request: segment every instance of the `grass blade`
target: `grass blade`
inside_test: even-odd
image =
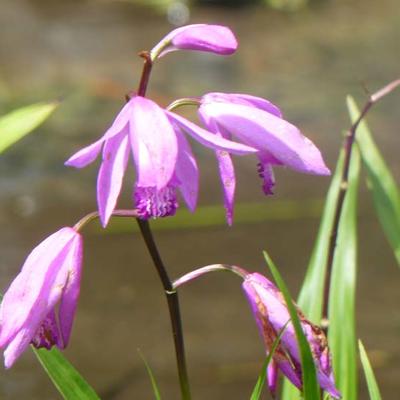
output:
[[[152,371],[150,367],[140,350],[138,348],[138,352],[142,360],[145,365],[146,369],[150,379],[154,395],[156,400],[161,400],[161,396],[156,380]]]
[[[357,211],[357,195],[360,166],[360,157],[357,147],[354,147],[350,166],[348,190],[345,198],[339,224],[337,242],[334,256],[329,297],[329,342],[331,349],[334,369],[337,385],[344,399],[357,399],[357,365],[355,323],[355,299],[356,277],[356,259],[357,237],[356,227]]]
[[[250,400],[259,400],[266,380],[267,369],[271,361],[277,347],[286,328],[289,322],[289,320],[281,330],[279,334],[274,341],[268,355],[263,363],[262,367],[255,386],[253,390],[251,395]]]
[[[302,329],[295,305],[294,305],[289,292],[278,270],[267,253],[264,251],[264,256],[276,283],[279,289],[282,293],[286,302],[293,326],[295,330],[301,357],[304,398],[308,400],[320,400],[320,390],[317,381],[316,374],[316,370],[310,347]]]
[[[367,384],[370,397],[371,400],[381,400],[381,397],[377,382],[372,369],[371,365],[364,347],[360,340],[358,341],[359,347],[360,357],[364,372]]]
[[[367,181],[368,187],[372,192],[374,204],[378,217],[389,242],[393,249],[397,261],[400,267],[400,191],[393,177],[376,145],[368,128],[366,123],[362,122],[359,126],[356,138],[360,150],[363,163],[367,171]],[[359,110],[353,98],[349,96],[347,99],[347,104],[350,116],[353,122],[359,115]]]
[[[299,294],[298,303],[304,313],[309,320],[319,325],[322,317],[323,289],[325,279],[329,240],[334,218],[334,211],[339,191],[340,180],[343,172],[343,151],[338,160],[336,167],[328,192],[325,203],[317,236],[312,253],[303,284]],[[282,394],[282,400],[300,400],[300,391],[285,379]]]
[[[32,346],[34,352],[42,366],[62,396],[66,400],[100,400],[100,399],[94,390],[68,361],[57,348],[53,347],[50,351],[45,349],[36,349]]]
[[[41,102],[15,110],[1,117],[0,118],[0,153],[1,153],[13,144],[32,131],[47,119],[54,110],[58,106],[59,102]]]

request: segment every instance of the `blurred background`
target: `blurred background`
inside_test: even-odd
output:
[[[28,136],[0,156],[0,291],[4,291],[33,247],[61,226],[69,225],[96,208],[95,187],[97,168],[93,165],[81,171],[65,168],[62,163],[77,149],[95,140],[104,132],[123,103],[125,93],[137,87],[142,62],[136,53],[151,47],[176,26],[189,23],[215,23],[229,25],[239,38],[239,50],[234,56],[222,57],[208,54],[181,52],[169,55],[156,64],[147,94],[164,106],[177,97],[201,95],[209,91],[244,92],[264,97],[279,105],[286,116],[320,147],[330,168],[334,168],[344,129],[349,126],[344,96],[351,93],[363,104],[367,87],[371,92],[399,76],[400,32],[400,8],[397,0],[265,0],[131,1],[91,0],[0,0],[0,114],[34,102],[59,98],[63,101],[53,116],[33,134]],[[164,295],[140,236],[133,224],[112,227],[104,233],[92,226],[85,230],[84,274],[79,308],[67,356],[105,400],[153,399],[147,372],[137,350],[141,350],[154,372],[164,399],[179,398],[173,349]],[[276,195],[264,198],[256,172],[255,158],[236,158],[237,202],[246,207],[246,217],[238,206],[237,223],[231,228],[220,222],[208,226],[167,229],[159,222],[155,236],[173,278],[196,267],[219,262],[239,264],[250,270],[266,271],[261,250],[268,249],[295,296],[301,284],[318,226],[318,214],[329,184],[329,178],[304,175],[276,168]],[[182,288],[181,298],[189,371],[194,399],[248,399],[263,360],[263,346],[241,290],[239,280],[226,274],[213,274]],[[358,334],[369,352],[384,398],[395,398],[400,389],[400,353],[399,270],[373,211],[370,197],[363,181],[360,190],[358,313]],[[60,397],[29,350],[10,371],[0,370],[0,399],[51,400]],[[400,96],[398,92],[386,98],[371,111],[368,119],[378,144],[398,182],[400,178],[399,146]],[[219,222],[224,214],[214,154],[195,146],[201,172],[200,206],[218,206]],[[119,206],[129,207],[134,173],[127,177]],[[268,214],[257,217],[261,203]],[[362,377],[360,399],[366,391]]]

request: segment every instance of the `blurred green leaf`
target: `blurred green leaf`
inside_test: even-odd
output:
[[[283,334],[287,326],[290,321],[288,321],[279,333],[279,334],[274,341],[270,350],[261,368],[261,370],[254,388],[252,392],[250,400],[259,400],[266,380],[267,369],[276,350]]]
[[[272,261],[268,254],[264,251],[264,256],[276,283],[283,295],[296,333],[297,341],[299,345],[302,369],[303,389],[304,398],[308,400],[320,400],[320,391],[318,383],[317,384],[316,370],[311,350],[308,342],[304,334],[297,312],[297,310],[293,302],[287,287],[282,278],[277,268]]]
[[[156,400],[161,400],[161,396],[156,380],[152,371],[150,367],[140,350],[138,348],[138,352],[142,360],[145,365],[146,369],[150,379],[154,395]]]
[[[31,346],[40,363],[58,390],[65,400],[101,400],[93,389],[67,360],[58,349],[54,347],[50,350],[43,349],[37,349]]]
[[[304,313],[308,319],[318,325],[320,324],[322,313],[323,294],[327,260],[329,240],[334,218],[335,205],[338,197],[340,182],[343,171],[343,150],[340,154],[336,167],[335,172],[330,185],[322,215],[320,225],[304,281],[299,296],[298,303]],[[283,387],[282,400],[300,400],[300,391],[289,382],[285,379]]]
[[[357,365],[355,320],[356,263],[357,235],[356,229],[357,213],[357,195],[360,166],[360,155],[357,147],[353,146],[349,175],[348,188],[344,202],[339,224],[337,240],[333,264],[329,297],[329,344],[331,349],[333,364],[337,386],[341,392],[344,399],[357,399]]]
[[[376,145],[368,128],[366,123],[362,122],[359,126],[356,137],[360,150],[363,163],[367,171],[367,179],[368,187],[371,191],[373,196],[374,204],[378,217],[385,233],[392,247],[399,266],[400,266],[400,191],[393,177]],[[353,98],[349,96],[347,99],[347,103],[352,122],[355,121],[359,114],[359,110]]]
[[[364,347],[360,339],[358,343],[359,345],[360,357],[363,368],[367,383],[369,394],[371,400],[381,400],[381,397],[377,382],[372,369],[371,365]]]
[[[59,104],[58,102],[42,102],[17,109],[5,115],[0,117],[0,153],[1,153],[13,144],[35,129],[37,127],[46,120]]]

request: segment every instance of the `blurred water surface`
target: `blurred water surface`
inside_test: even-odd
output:
[[[33,246],[60,226],[69,225],[95,208],[95,165],[80,172],[63,167],[63,161],[78,148],[93,141],[104,131],[123,102],[124,94],[136,87],[142,64],[136,52],[150,48],[172,27],[164,15],[128,2],[84,1],[2,0],[0,15],[0,114],[17,106],[53,98],[63,98],[63,103],[51,120],[0,157],[0,216],[1,228],[0,286],[4,290]],[[236,55],[225,58],[207,54],[177,53],[164,58],[156,65],[148,94],[164,106],[177,97],[200,95],[208,91],[246,92],[265,97],[280,105],[286,117],[299,126],[322,150],[330,167],[334,167],[343,129],[348,126],[344,98],[350,92],[363,102],[363,85],[373,90],[399,75],[400,11],[397,0],[327,1],[294,14],[280,14],[259,6],[230,9],[203,6],[191,10],[190,22],[226,23],[236,32],[241,46]],[[152,398],[151,390],[144,366],[136,350],[140,348],[151,366],[166,400],[178,398],[173,353],[164,297],[140,237],[134,233],[100,235],[89,229],[85,235],[85,257],[82,293],[68,357],[105,399]],[[253,270],[265,271],[261,250],[268,249],[295,294],[300,286],[319,221],[301,210],[308,202],[323,199],[329,183],[327,178],[295,174],[286,170],[277,171],[276,195],[267,199],[263,197],[255,170],[256,161],[249,157],[237,160],[238,202],[264,202],[266,208],[295,200],[300,210],[297,217],[200,229],[160,230],[155,235],[172,276],[178,276],[197,266],[218,262],[235,263]],[[225,274],[215,274],[183,288],[181,298],[189,367],[195,399],[248,398],[263,358],[263,349],[237,279]],[[394,398],[400,389],[399,302],[399,270],[374,216],[368,193],[363,184],[361,190],[358,308],[358,332],[370,353],[385,398]],[[5,400],[28,399],[55,399],[59,396],[31,354],[26,354],[12,370],[0,372],[0,397]],[[399,136],[399,113],[400,97],[398,93],[386,99],[370,113],[370,125],[396,179],[400,181]],[[213,154],[196,147],[201,171],[201,205],[221,204],[221,195]],[[130,204],[132,175],[127,178],[121,206]],[[366,398],[364,385],[359,398]]]

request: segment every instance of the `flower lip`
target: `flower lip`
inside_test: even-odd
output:
[[[151,51],[151,59],[154,60],[161,57],[170,52],[178,50],[191,50],[209,52],[222,55],[229,55],[235,52],[238,45],[237,40],[232,31],[227,27],[219,25],[199,24],[192,24],[175,29],[165,36]]]

